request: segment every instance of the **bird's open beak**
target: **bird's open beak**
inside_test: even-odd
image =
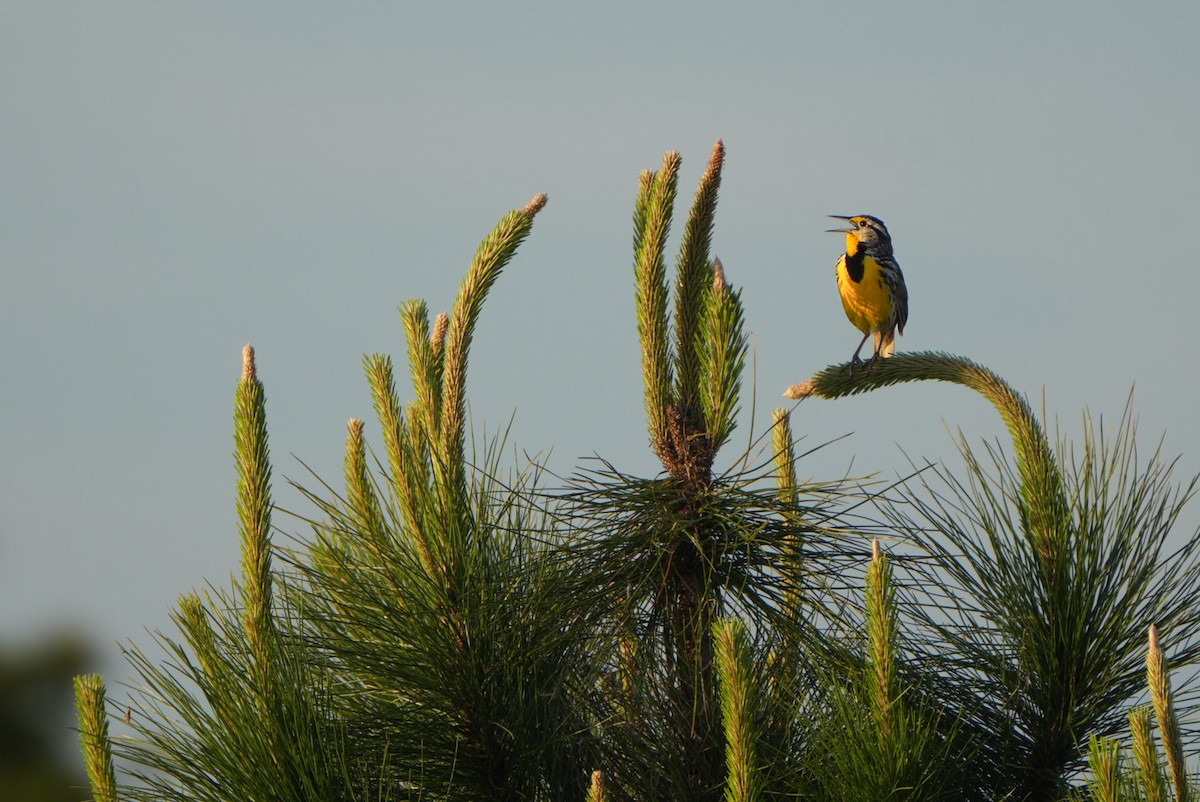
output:
[[[857,227],[851,226],[850,228],[828,229],[826,233],[851,233],[855,231]],[[834,215],[828,215],[830,218],[848,221],[852,220],[852,217],[848,216]]]

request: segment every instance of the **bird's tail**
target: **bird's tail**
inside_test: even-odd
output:
[[[874,348],[876,353],[885,358],[892,357],[895,352],[895,343],[896,331],[894,327],[884,331],[874,333]]]

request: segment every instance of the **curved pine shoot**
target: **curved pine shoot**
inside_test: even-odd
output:
[[[440,426],[439,459],[444,467],[446,489],[464,500],[467,496],[466,479],[463,471],[465,435],[465,388],[468,353],[484,300],[500,274],[532,229],[534,218],[547,202],[546,194],[538,194],[522,209],[509,212],[479,246],[452,309],[445,333]]]
[[[1052,573],[1069,534],[1070,514],[1061,472],[1041,425],[1024,397],[991,370],[967,358],[940,352],[912,352],[877,361],[871,369],[851,375],[849,363],[828,367],[805,382],[789,387],[784,396],[795,399],[814,396],[830,399],[850,396],[897,384],[919,381],[938,381],[956,383],[978,392],[996,408],[1012,437],[1016,453],[1028,523],[1028,531],[1045,569]]]

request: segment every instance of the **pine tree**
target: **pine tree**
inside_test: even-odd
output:
[[[794,399],[836,398],[912,381],[951,381],[976,391],[994,405],[1012,434],[1012,454],[990,445],[982,456],[962,441],[966,475],[927,465],[898,487],[875,494],[848,480],[801,482],[793,424],[804,408],[781,409],[742,453],[727,453],[740,410],[748,343],[742,298],[711,249],[725,151],[719,140],[693,198],[670,278],[666,258],[681,165],[678,153],[640,175],[634,208],[633,267],[649,445],[663,468],[644,479],[603,460],[556,481],[534,465],[505,466],[502,437],[475,446],[465,415],[468,355],[485,299],[547,202],[543,195],[505,216],[479,246],[450,312],[433,318],[421,300],[401,306],[411,386],[403,403],[390,356],[375,354],[363,360],[383,438],[380,461],[372,458],[360,419],[348,423],[343,489],[298,487],[312,504],[300,546],[277,546],[264,389],[247,346],[233,414],[243,572],[233,588],[183,596],[175,613],[178,635],[158,635],[162,658],[132,646],[127,654],[141,681],[128,702],[109,715],[100,677],[77,679],[80,735],[96,800],[702,800],[1066,799],[1090,760],[1092,794],[1113,799],[1133,785],[1114,741],[1143,682],[1141,633],[1153,623],[1149,684],[1169,761],[1161,767],[1144,709],[1128,718],[1144,797],[1188,799],[1186,769],[1158,631],[1171,643],[1173,665],[1190,668],[1200,660],[1200,536],[1169,552],[1166,541],[1196,483],[1175,484],[1159,452],[1139,462],[1132,419],[1089,430],[1079,454],[1060,437],[1053,446],[1023,396],[986,368],[948,354],[900,354],[852,377],[848,365],[834,365],[788,391]]]

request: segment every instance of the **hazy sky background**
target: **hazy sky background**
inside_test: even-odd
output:
[[[296,457],[339,485],[346,419],[373,415],[360,357],[386,351],[405,364],[398,305],[413,296],[447,310],[477,244],[505,212],[546,191],[550,202],[488,300],[477,333],[467,385],[477,429],[501,427],[516,411],[511,440],[564,474],[593,452],[632,472],[650,474],[633,303],[630,219],[638,172],[675,148],[684,156],[680,198],[688,202],[717,136],[728,148],[714,243],[732,284],[742,287],[756,365],[734,446],[763,431],[786,386],[849,356],[858,338],[838,304],[832,269],[843,244],[825,214],[873,213],[888,222],[911,295],[911,317],[901,350],[949,350],[990,365],[1077,435],[1084,406],[1115,421],[1133,385],[1144,438],[1180,458],[1180,479],[1200,471],[1197,413],[1195,232],[1200,228],[1200,3],[768,3],[609,3],[586,8],[564,3],[5,3],[0,12],[0,647],[64,626],[81,626],[100,648],[98,669],[123,677],[115,643],[164,626],[179,595],[210,582],[224,587],[238,566],[231,414],[243,343],[254,343],[266,389],[277,502],[306,512],[284,477],[311,482]],[[800,464],[801,478],[905,471],[907,454],[955,463],[951,432],[960,427],[974,441],[1004,436],[992,409],[955,385],[896,387],[847,401],[801,403],[793,421],[807,445],[854,433]],[[281,528],[301,533],[304,526],[277,514]]]

